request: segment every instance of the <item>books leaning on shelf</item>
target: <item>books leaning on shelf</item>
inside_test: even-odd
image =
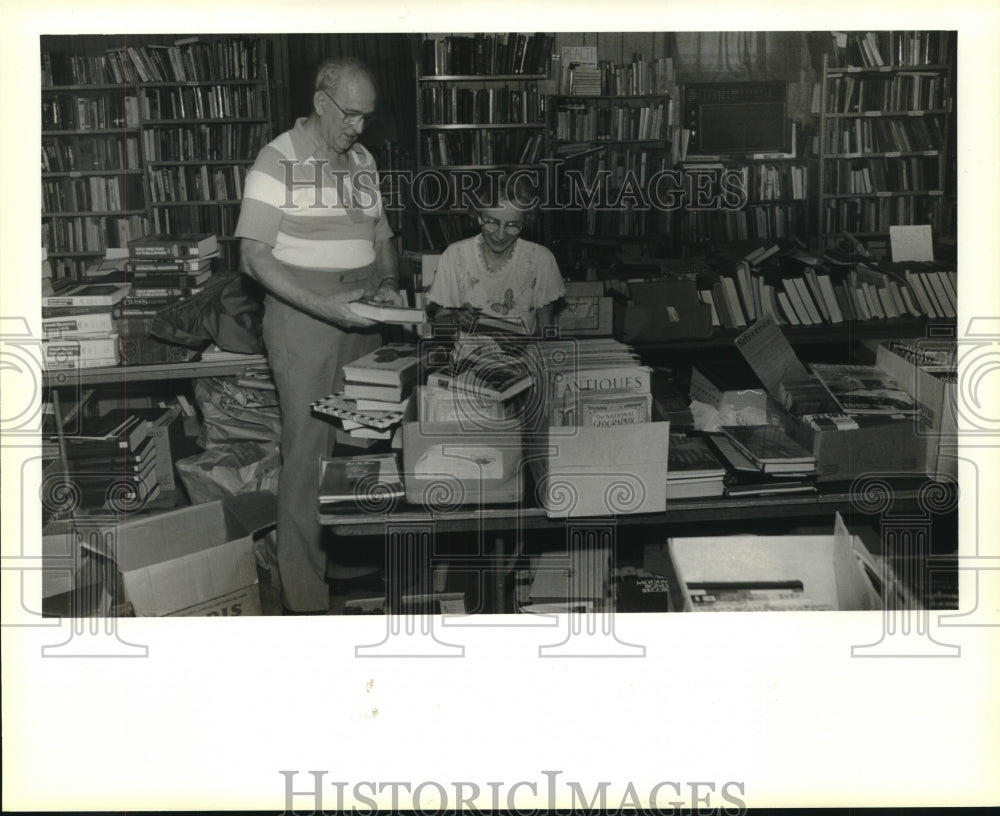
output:
[[[375,454],[322,459],[320,463],[319,498],[320,513],[331,512],[350,506],[381,506],[391,499],[401,498],[404,494],[404,487],[399,471],[395,454]]]
[[[406,325],[424,323],[425,315],[423,308],[406,306],[398,306],[371,300],[359,300],[350,302],[348,306],[352,312],[362,317],[381,323]]]
[[[842,411],[849,414],[893,414],[912,415],[917,412],[917,406],[912,397],[891,377],[875,366],[821,364],[815,363],[810,366],[813,373],[823,384]]]

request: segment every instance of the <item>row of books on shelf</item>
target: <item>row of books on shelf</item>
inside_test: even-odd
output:
[[[591,208],[581,212],[558,212],[553,214],[551,223],[553,232],[559,235],[600,238],[611,238],[623,236],[648,237],[652,235],[663,236],[673,231],[671,212],[655,209],[640,209],[628,205],[624,208],[615,210],[598,210]]]
[[[266,89],[260,85],[205,85],[194,87],[183,87],[166,89],[156,88],[141,88],[138,97],[138,109],[143,121],[196,118],[205,119],[264,117],[267,109]]]
[[[749,205],[740,210],[706,211],[689,210],[683,213],[679,230],[679,235],[683,241],[694,243],[721,242],[737,242],[751,240],[772,240],[790,238],[806,234],[807,218],[802,204],[785,204]]]
[[[821,215],[821,228],[825,234],[842,233],[888,233],[890,227],[896,225],[930,224],[937,235],[951,235],[955,234],[956,202],[937,191],[929,191],[923,194],[905,193],[881,196],[878,192],[867,198],[841,198],[824,200]]]
[[[155,44],[107,49],[103,55],[88,56],[62,51],[44,51],[41,56],[42,87],[99,84],[134,85],[140,82],[175,82],[232,79],[256,79],[264,77],[271,58],[269,41],[262,38],[231,38],[208,41],[193,37],[185,37],[174,41],[173,45]]]
[[[517,131],[470,131],[454,132],[450,131],[424,135],[423,143],[425,160],[429,165],[442,166],[472,164],[532,164],[539,162],[544,144],[544,137],[540,131],[525,133]]]
[[[877,76],[858,74],[829,75],[827,80],[826,113],[851,113],[944,110],[949,106],[950,92],[946,75],[936,71],[923,72],[909,72],[885,76]]]
[[[508,87],[468,88],[446,83],[441,83],[421,88],[422,124],[488,124],[541,123],[545,121],[546,100],[536,86],[521,87]]]
[[[846,270],[825,268],[819,258],[798,251],[770,267],[755,267],[745,261],[738,262],[728,271],[702,272],[698,278],[699,295],[712,309],[712,325],[730,329],[748,326],[761,316],[769,315],[780,325],[806,326],[837,325],[852,321],[907,317],[954,318],[957,312],[957,273],[951,265],[930,262],[899,264],[884,262],[863,263]]]
[[[142,179],[136,174],[122,174],[115,176],[91,176],[76,178],[42,179],[42,213],[93,211],[98,212],[110,212],[131,209],[143,209],[145,200]]]
[[[542,33],[526,34],[513,33],[495,34],[478,33],[473,35],[453,35],[443,38],[427,38],[423,43],[421,70],[424,76],[463,75],[500,75],[523,74],[534,75],[547,74],[554,40],[552,35]]]
[[[940,164],[937,156],[909,156],[896,158],[856,158],[845,161],[829,161],[824,177],[824,192],[830,194],[844,193],[903,192],[941,190],[943,186]]]
[[[66,252],[88,252],[101,253],[109,247],[121,247],[126,245],[130,236],[145,234],[149,232],[149,222],[146,216],[131,215],[129,216],[81,216],[50,218],[44,218],[42,222],[42,243],[48,250],[50,255]]]
[[[146,161],[180,161],[253,160],[270,136],[269,125],[263,123],[222,123],[202,124],[197,126],[181,125],[168,128],[145,129],[141,133],[143,152]]]
[[[831,57],[831,65],[838,67],[858,66],[867,67],[898,67],[948,64],[954,56],[954,32],[944,30],[930,31],[910,31],[831,32],[814,36],[823,38]]]
[[[607,96],[643,96],[672,93],[676,85],[676,74],[672,57],[648,58],[635,54],[629,63],[616,63],[610,60],[599,60],[594,64],[574,64],[570,61],[563,65],[560,58],[560,73],[555,78],[559,94],[572,94],[574,86],[574,77],[578,88],[580,66],[596,70],[599,84],[597,94]]]
[[[179,234],[210,232],[218,235],[233,236],[238,219],[240,206],[238,202],[208,206],[190,205],[152,206],[149,222],[151,231],[156,233]],[[221,245],[219,250],[229,268],[236,268],[228,262],[233,259],[229,255],[235,252],[237,242],[231,241]]]
[[[136,95],[112,93],[106,96],[80,95],[63,95],[41,99],[42,131],[51,130],[69,131],[74,130],[119,129],[137,127],[140,122],[140,109],[139,100]]]
[[[864,154],[941,150],[946,142],[944,126],[940,116],[915,116],[902,118],[863,118],[827,121],[823,135],[824,141],[824,154]]]
[[[746,193],[747,201],[752,203],[757,202],[806,199],[808,194],[808,167],[804,164],[796,164],[785,162],[778,164],[764,162],[751,164],[733,164],[725,166],[727,171],[739,173],[743,181],[743,189]]]
[[[153,168],[147,172],[151,202],[190,201],[224,201],[241,200],[243,193],[243,181],[250,166],[193,166]]]
[[[658,140],[664,138],[666,124],[670,123],[671,111],[671,102],[653,102],[638,106],[621,104],[598,106],[560,102],[556,110],[555,127],[555,138],[562,140]]]
[[[43,172],[63,172],[96,170],[110,172],[123,169],[139,169],[140,160],[139,141],[136,136],[92,136],[70,139],[64,138],[42,138],[41,164]]]

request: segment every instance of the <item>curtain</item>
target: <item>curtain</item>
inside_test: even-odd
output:
[[[284,129],[291,127],[295,119],[306,115],[312,110],[313,82],[316,69],[320,62],[329,57],[355,57],[365,62],[375,75],[378,93],[375,121],[366,129],[359,140],[377,155],[384,141],[389,140],[410,147],[415,140],[416,104],[412,34],[288,34],[288,70],[289,121],[284,124]]]

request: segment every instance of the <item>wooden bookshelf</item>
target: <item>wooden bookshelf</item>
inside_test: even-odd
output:
[[[515,169],[541,171],[540,160],[543,156],[546,100],[538,85],[546,76],[553,37],[545,34],[510,34],[449,35],[443,38],[422,37],[416,58],[417,146],[416,173],[432,175],[440,179],[441,189],[421,207],[417,217],[418,237],[412,243],[420,251],[440,252],[449,244],[474,234],[478,229],[459,191],[468,190],[470,178],[474,189],[484,191],[479,197],[484,199],[489,172]],[[524,237],[532,238],[529,227]]]
[[[951,61],[955,52],[953,32],[887,32],[853,32],[848,35],[846,48],[824,56],[822,64],[818,143],[818,188],[816,196],[817,244],[825,247],[832,236],[842,232],[886,240],[890,225],[930,224],[939,239],[956,235],[956,207],[953,179],[954,88]]]
[[[153,232],[215,232],[222,242],[223,268],[236,269],[236,244],[230,240],[239,212],[243,181],[256,155],[272,136],[272,37],[172,37],[152,35],[124,40],[118,37],[42,38],[42,135],[43,237],[56,278],[80,276],[92,258],[102,255],[108,247],[124,247],[130,238]]]

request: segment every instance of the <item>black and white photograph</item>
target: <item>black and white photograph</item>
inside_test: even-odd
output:
[[[755,807],[996,805],[996,658],[1000,581],[991,489],[1000,449],[1000,277],[989,250],[997,221],[998,11],[973,0],[945,8],[850,2],[808,11],[783,2],[760,13],[728,3],[728,15],[651,3],[511,7],[507,14],[386,1],[352,12],[329,2],[251,3],[242,11],[173,3],[4,8],[3,93],[11,99],[2,226],[3,681],[5,810],[381,810],[694,809],[738,814]]]

